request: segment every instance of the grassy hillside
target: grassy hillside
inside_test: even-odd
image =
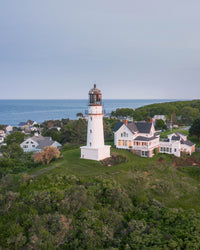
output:
[[[63,152],[63,158],[44,167],[39,167],[20,174],[4,176],[1,180],[0,193],[1,214],[0,219],[0,244],[1,248],[18,249],[25,249],[29,248],[38,249],[125,249],[200,249],[200,232],[200,167],[194,166],[174,167],[173,158],[168,155],[158,155],[152,159],[142,158],[125,151],[112,149],[116,152],[126,156],[129,162],[110,167],[105,167],[98,162],[80,159],[80,149],[74,149]]]

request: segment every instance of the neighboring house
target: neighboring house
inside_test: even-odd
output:
[[[23,128],[25,125],[26,127],[26,122],[20,122],[18,125],[18,127]]]
[[[18,125],[18,127],[25,128],[30,127],[34,127],[32,126],[37,125],[37,122],[35,121],[29,120],[26,122],[20,122]]]
[[[2,136],[0,136],[0,143],[3,143],[4,141],[4,137]]]
[[[37,123],[36,121],[28,120],[26,123],[26,125],[31,126],[31,127],[38,124]]]
[[[125,123],[119,122],[118,121],[115,125],[114,131],[114,144],[117,148],[124,149],[130,149],[130,148],[138,155],[145,157],[152,157],[154,154],[154,149],[159,147],[159,135],[155,134],[155,129],[153,123],[141,122],[133,122],[129,123],[126,121]]]
[[[156,125],[157,120],[161,120],[160,119],[164,121],[165,122],[166,122],[166,118],[165,115],[154,115],[153,119],[153,123],[155,127]]]
[[[195,150],[195,144],[188,140],[186,135],[182,134],[183,133],[178,132],[168,135],[168,139],[160,141],[160,137],[155,132],[153,123],[141,122],[136,122],[128,123],[116,122],[114,130],[114,144],[116,148],[125,149],[130,149],[138,155],[145,157],[152,157],[154,154],[154,149],[157,148],[160,153],[164,153],[173,154],[178,157],[180,157],[180,152],[184,152],[191,155]]]
[[[8,127],[7,125],[5,129],[7,134],[11,133],[13,131],[13,127],[10,125],[8,125]]]
[[[44,137],[41,135],[37,133],[35,133],[35,135],[33,137],[25,138],[24,142],[23,142],[19,145],[23,148],[24,152],[36,151],[40,151],[44,148],[50,146],[56,147],[61,147],[62,145],[56,141],[53,141],[51,137]]]
[[[179,132],[178,132],[168,135],[168,139],[164,140],[165,141],[160,141],[160,145],[159,152],[162,153],[174,154],[175,155],[178,157],[180,157],[181,152],[184,152],[191,155],[194,151],[195,153],[195,144],[190,141],[187,139],[187,135],[185,135]]]
[[[5,137],[6,137],[6,134],[4,130],[0,130],[0,136]]]

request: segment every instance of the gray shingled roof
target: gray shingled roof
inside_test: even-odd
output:
[[[51,137],[44,137],[40,135],[36,136],[35,136],[28,138],[38,143],[37,149],[43,149],[45,147],[51,146],[55,141],[52,140]],[[28,139],[27,137],[26,139]]]
[[[135,126],[136,125],[139,132],[142,133],[147,133],[145,134],[150,133],[152,125],[152,123],[142,122],[135,122]]]
[[[138,128],[137,128],[135,123],[133,122],[129,123],[126,124],[126,125],[128,128],[132,133],[138,132]]]
[[[172,136],[172,138],[171,139],[176,141],[180,141],[180,136]]]
[[[196,145],[195,144],[188,140],[184,141],[183,139],[181,142],[181,144],[184,144],[190,146]]]
[[[125,123],[121,122],[116,122],[114,128],[113,132],[114,132],[118,131],[120,127]]]
[[[148,137],[139,136],[135,138],[134,141],[150,141],[155,139],[159,137],[154,136],[152,137],[150,137],[148,139]]]
[[[142,122],[132,122],[125,124],[129,130],[133,133],[137,132],[141,133],[145,133],[146,134],[150,133],[152,125],[152,123]],[[121,122],[117,122],[115,125],[113,132],[115,132],[125,123]]]

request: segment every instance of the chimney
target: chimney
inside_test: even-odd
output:
[[[151,118],[150,121],[150,123],[153,123],[153,118]]]
[[[35,134],[34,132],[34,136],[38,137],[39,135],[39,133],[37,131]]]
[[[96,84],[94,84],[94,88],[96,88]]]
[[[126,118],[124,121],[124,125],[125,123],[127,125],[128,122]]]

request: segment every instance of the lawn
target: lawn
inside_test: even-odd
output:
[[[40,180],[43,178],[52,178],[53,175],[56,178],[60,176],[76,176],[83,182],[93,181],[98,181],[98,179],[114,180],[130,192],[142,200],[144,200],[150,197],[159,201],[169,207],[179,207],[188,209],[193,208],[200,212],[200,202],[199,198],[200,192],[200,168],[196,166],[180,167],[174,167],[172,163],[172,157],[166,154],[158,155],[151,158],[142,158],[127,151],[123,150],[112,149],[112,152],[116,152],[125,155],[128,160],[129,161],[115,166],[109,167],[101,165],[99,162],[85,159],[80,159],[80,149],[74,149],[62,152],[63,159],[53,162],[47,167],[39,168],[28,172],[28,175],[32,176],[35,180]]]

